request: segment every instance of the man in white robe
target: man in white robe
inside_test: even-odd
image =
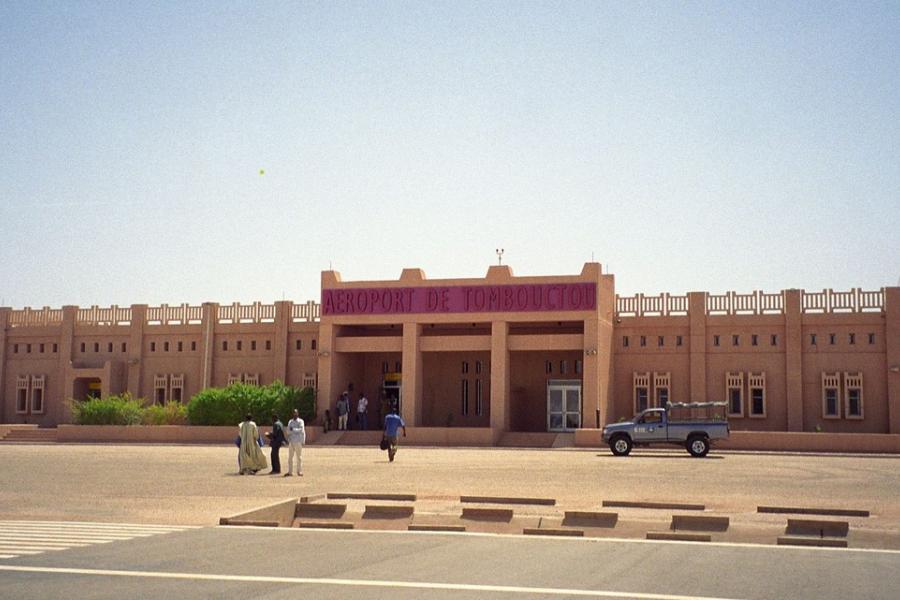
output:
[[[247,414],[244,421],[239,426],[240,436],[241,442],[239,456],[240,474],[254,474],[260,470],[267,468],[268,464],[266,459],[258,443],[259,435],[259,431],[257,425],[252,420],[252,416]]]

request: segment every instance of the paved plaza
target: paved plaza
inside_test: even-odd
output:
[[[112,522],[170,525],[216,525],[220,517],[244,512],[281,499],[333,492],[411,493],[437,507],[443,500],[449,508],[460,495],[525,496],[556,499],[556,506],[522,509],[549,515],[565,510],[599,510],[603,500],[701,503],[708,513],[731,516],[733,530],[783,521],[785,517],[756,514],[758,505],[805,506],[869,510],[871,517],[851,520],[853,530],[866,547],[900,548],[900,457],[716,452],[706,459],[692,459],[682,451],[639,451],[625,458],[612,457],[606,449],[452,449],[402,447],[395,463],[389,463],[384,452],[368,447],[307,447],[304,451],[304,477],[237,476],[236,449],[226,446],[86,445],[5,445],[0,445],[0,467],[4,484],[0,490],[0,519]],[[670,517],[671,512],[618,510],[623,518],[651,522],[644,529],[659,527],[654,521]]]

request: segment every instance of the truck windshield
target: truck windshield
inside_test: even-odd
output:
[[[651,412],[644,415],[640,420],[641,423],[662,423],[662,413],[658,412]]]

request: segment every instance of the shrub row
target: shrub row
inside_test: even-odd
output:
[[[93,398],[83,401],[72,401],[70,405],[75,423],[85,425],[182,425],[187,423],[187,407],[181,403],[173,402],[162,406],[158,405],[145,406],[146,400],[142,398],[135,399],[128,393],[120,395],[115,395],[102,398]]]
[[[145,399],[132,397],[130,393],[70,402],[74,423],[85,425],[205,425],[238,425],[249,412],[259,424],[270,424],[272,414],[276,414],[284,421],[290,418],[294,409],[298,410],[302,418],[310,424],[315,418],[315,392],[310,388],[296,388],[277,381],[269,385],[259,386],[237,383],[224,388],[208,388],[193,396],[187,406],[176,401],[162,405],[148,404]]]
[[[315,419],[315,391],[310,388],[298,388],[276,381],[271,384],[263,386],[258,386],[236,383],[224,388],[208,388],[193,396],[187,406],[188,415],[190,423],[196,425],[238,425],[249,412],[258,424],[270,424],[272,414],[276,414],[284,421],[290,418],[294,409],[298,410],[301,417],[309,424]]]

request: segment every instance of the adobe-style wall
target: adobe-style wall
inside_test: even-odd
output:
[[[232,426],[121,426],[99,425],[76,425],[60,424],[57,429],[57,443],[98,443],[113,442],[120,443],[213,444],[233,444],[235,438],[238,434],[238,425]],[[306,443],[313,443],[323,434],[320,426],[306,426]],[[259,426],[260,432],[263,436],[272,430],[270,426]]]

